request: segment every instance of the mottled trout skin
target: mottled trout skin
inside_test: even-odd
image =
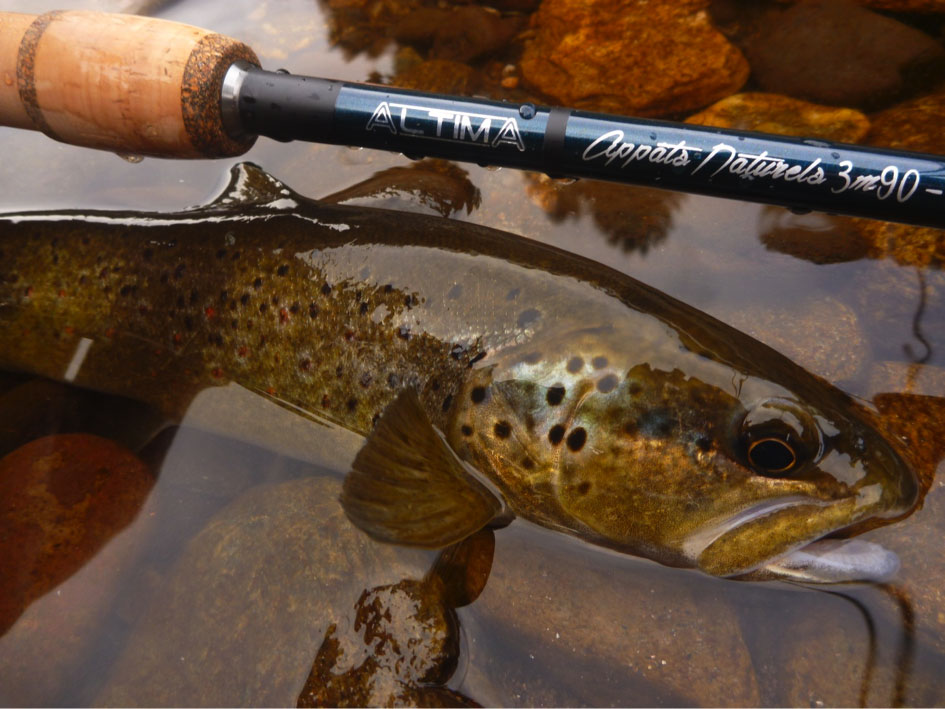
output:
[[[10,215],[0,219],[0,368],[28,371],[149,402],[179,420],[198,391],[233,382],[367,436],[387,405],[406,387],[415,388],[427,414],[456,453],[497,485],[516,514],[624,551],[722,574],[739,573],[833,530],[903,514],[915,501],[915,477],[846,396],[760,343],[624,275],[571,254],[492,230],[420,215],[311,203],[275,184],[249,198],[232,191],[207,208],[179,214],[74,213]],[[746,463],[740,426],[761,401],[795,401],[818,430],[809,461],[801,459],[791,475],[761,476]],[[234,182],[263,179],[244,166]]]

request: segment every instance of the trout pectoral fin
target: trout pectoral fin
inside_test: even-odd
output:
[[[455,454],[427,417],[414,390],[405,390],[385,411],[355,459],[351,470],[346,477],[340,499],[347,516],[356,525],[376,540],[404,545],[434,548],[444,547],[459,541],[481,529],[504,511],[503,502],[479,480]]]

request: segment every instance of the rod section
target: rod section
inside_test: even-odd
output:
[[[240,89],[232,99],[242,131],[282,140],[299,140],[373,148],[403,153],[411,158],[436,157],[457,161],[540,171],[555,177],[591,178],[785,206],[796,211],[815,210],[940,228],[945,227],[945,157],[822,141],[617,116],[543,106],[465,98],[269,72],[246,64],[230,69]]]

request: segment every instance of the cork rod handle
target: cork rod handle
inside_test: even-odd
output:
[[[184,24],[137,16],[84,11],[55,11],[40,15],[0,12],[0,125],[39,130],[53,138],[71,144],[129,154],[181,158],[207,158],[240,155],[250,148],[255,137],[232,138],[223,127],[220,105],[223,77],[228,67],[238,59],[259,66],[258,58],[249,47],[233,39]]]

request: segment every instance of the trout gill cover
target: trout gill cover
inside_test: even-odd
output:
[[[146,401],[178,420],[200,390],[233,382],[368,437],[345,481],[342,503],[352,520],[376,539],[425,546],[446,546],[512,514],[605,547],[722,576],[778,576],[830,582],[886,577],[896,570],[896,556],[871,543],[823,537],[860,531],[909,513],[917,499],[916,476],[849,397],[767,347],[714,319],[603,265],[511,234],[430,216],[346,207],[307,200],[248,163],[234,167],[228,188],[208,206],[176,214],[81,212],[13,214],[0,217],[0,365]]]

